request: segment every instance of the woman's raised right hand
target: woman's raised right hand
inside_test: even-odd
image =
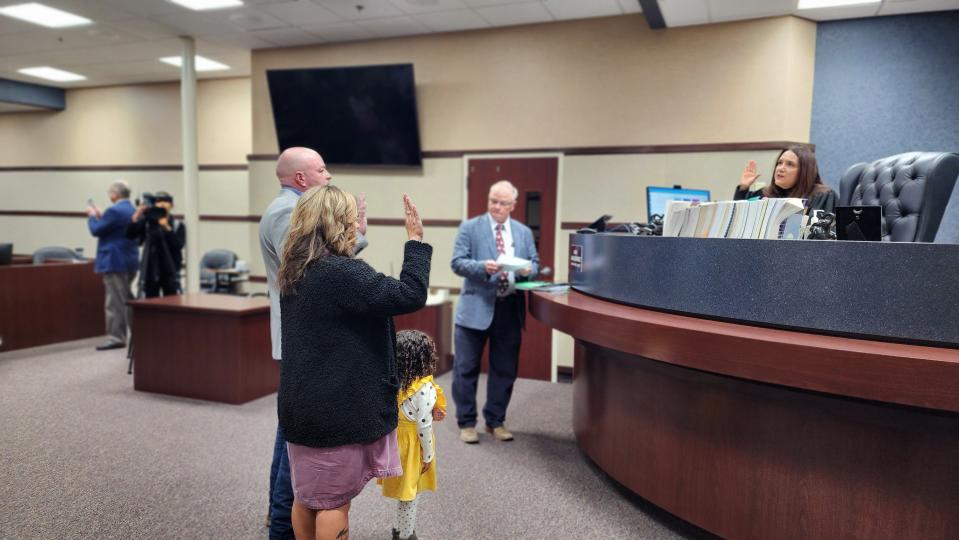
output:
[[[423,225],[416,207],[413,203],[408,195],[404,194],[403,198],[405,210],[405,225],[409,240],[423,241]]]
[[[739,189],[748,189],[760,175],[757,172],[757,165],[754,160],[750,160],[745,167],[740,180],[739,185]]]

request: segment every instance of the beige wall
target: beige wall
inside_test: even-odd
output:
[[[74,89],[67,91],[65,111],[0,114],[0,167],[23,166],[72,166],[181,164],[180,92],[178,83]],[[198,82],[197,104],[199,164],[244,164],[251,147],[250,86],[248,78],[207,80]]]
[[[783,140],[807,141],[809,133],[816,23],[790,17],[652,31],[640,15],[497,29],[289,49],[252,52],[253,153],[278,152],[265,74],[266,69],[412,62],[415,66],[422,146],[426,150],[462,150]]]
[[[277,153],[264,70],[278,68],[411,62],[415,63],[422,144],[427,151],[671,144],[779,140],[808,141],[815,48],[815,23],[788,17],[651,32],[640,15],[532,26],[267,51],[252,52],[252,78],[201,82],[198,90],[200,164],[247,164],[246,155]],[[69,90],[67,112],[0,115],[0,167],[37,166],[179,164],[179,89],[177,83]],[[678,184],[711,190],[715,199],[729,196],[746,160],[755,158],[767,180],[776,151],[561,156],[558,222],[583,222],[609,212],[617,222],[645,219],[645,186]],[[393,172],[332,167],[335,183],[354,193],[367,193],[370,218],[400,218],[400,195],[410,193],[426,219],[458,220],[465,217],[464,158],[430,158],[418,169]],[[118,176],[130,180],[135,191],[166,189],[182,200],[180,172],[6,172],[0,172],[0,210],[81,211],[87,196],[105,205],[105,187]],[[200,214],[259,215],[278,190],[272,162],[255,160],[246,171],[203,171],[200,175]],[[15,241],[17,253],[55,244],[94,249],[82,218],[0,217],[0,236]],[[254,275],[264,274],[255,222],[200,222],[200,252],[219,247],[231,248],[250,263]],[[398,274],[402,260],[403,227],[372,226],[364,258],[384,273]],[[462,281],[448,269],[456,228],[436,226],[425,231],[434,248],[432,286],[459,287]],[[556,279],[566,279],[568,231],[556,231],[556,261],[543,261],[556,269]],[[571,339],[555,338],[555,363],[572,364]]]

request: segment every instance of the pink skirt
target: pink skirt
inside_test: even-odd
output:
[[[314,510],[328,510],[338,508],[347,503],[361,492],[370,479],[400,476],[403,472],[399,457],[396,434],[395,430],[389,434],[371,443],[347,445],[329,448],[319,448],[287,443],[292,486],[295,500],[302,505]]]

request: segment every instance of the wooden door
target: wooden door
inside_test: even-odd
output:
[[[540,275],[537,280],[552,280],[552,268],[554,267],[558,158],[554,157],[539,158],[470,158],[468,162],[468,217],[486,213],[489,188],[499,180],[509,180],[518,190],[517,202],[511,217],[529,226],[533,234],[540,260]],[[547,380],[551,380],[551,329],[528,315],[522,338],[518,372],[519,377]],[[488,370],[488,352],[483,351],[483,372]],[[549,267],[548,276],[542,272]]]

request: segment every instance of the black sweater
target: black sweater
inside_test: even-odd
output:
[[[331,447],[374,441],[396,429],[398,380],[396,375],[395,334],[392,316],[416,311],[426,304],[432,246],[416,241],[408,241],[405,245],[403,268],[399,280],[378,273],[363,260],[338,256],[329,256],[310,265],[296,288],[296,294],[281,298],[282,361],[278,405],[279,421],[287,442],[314,447]]]

